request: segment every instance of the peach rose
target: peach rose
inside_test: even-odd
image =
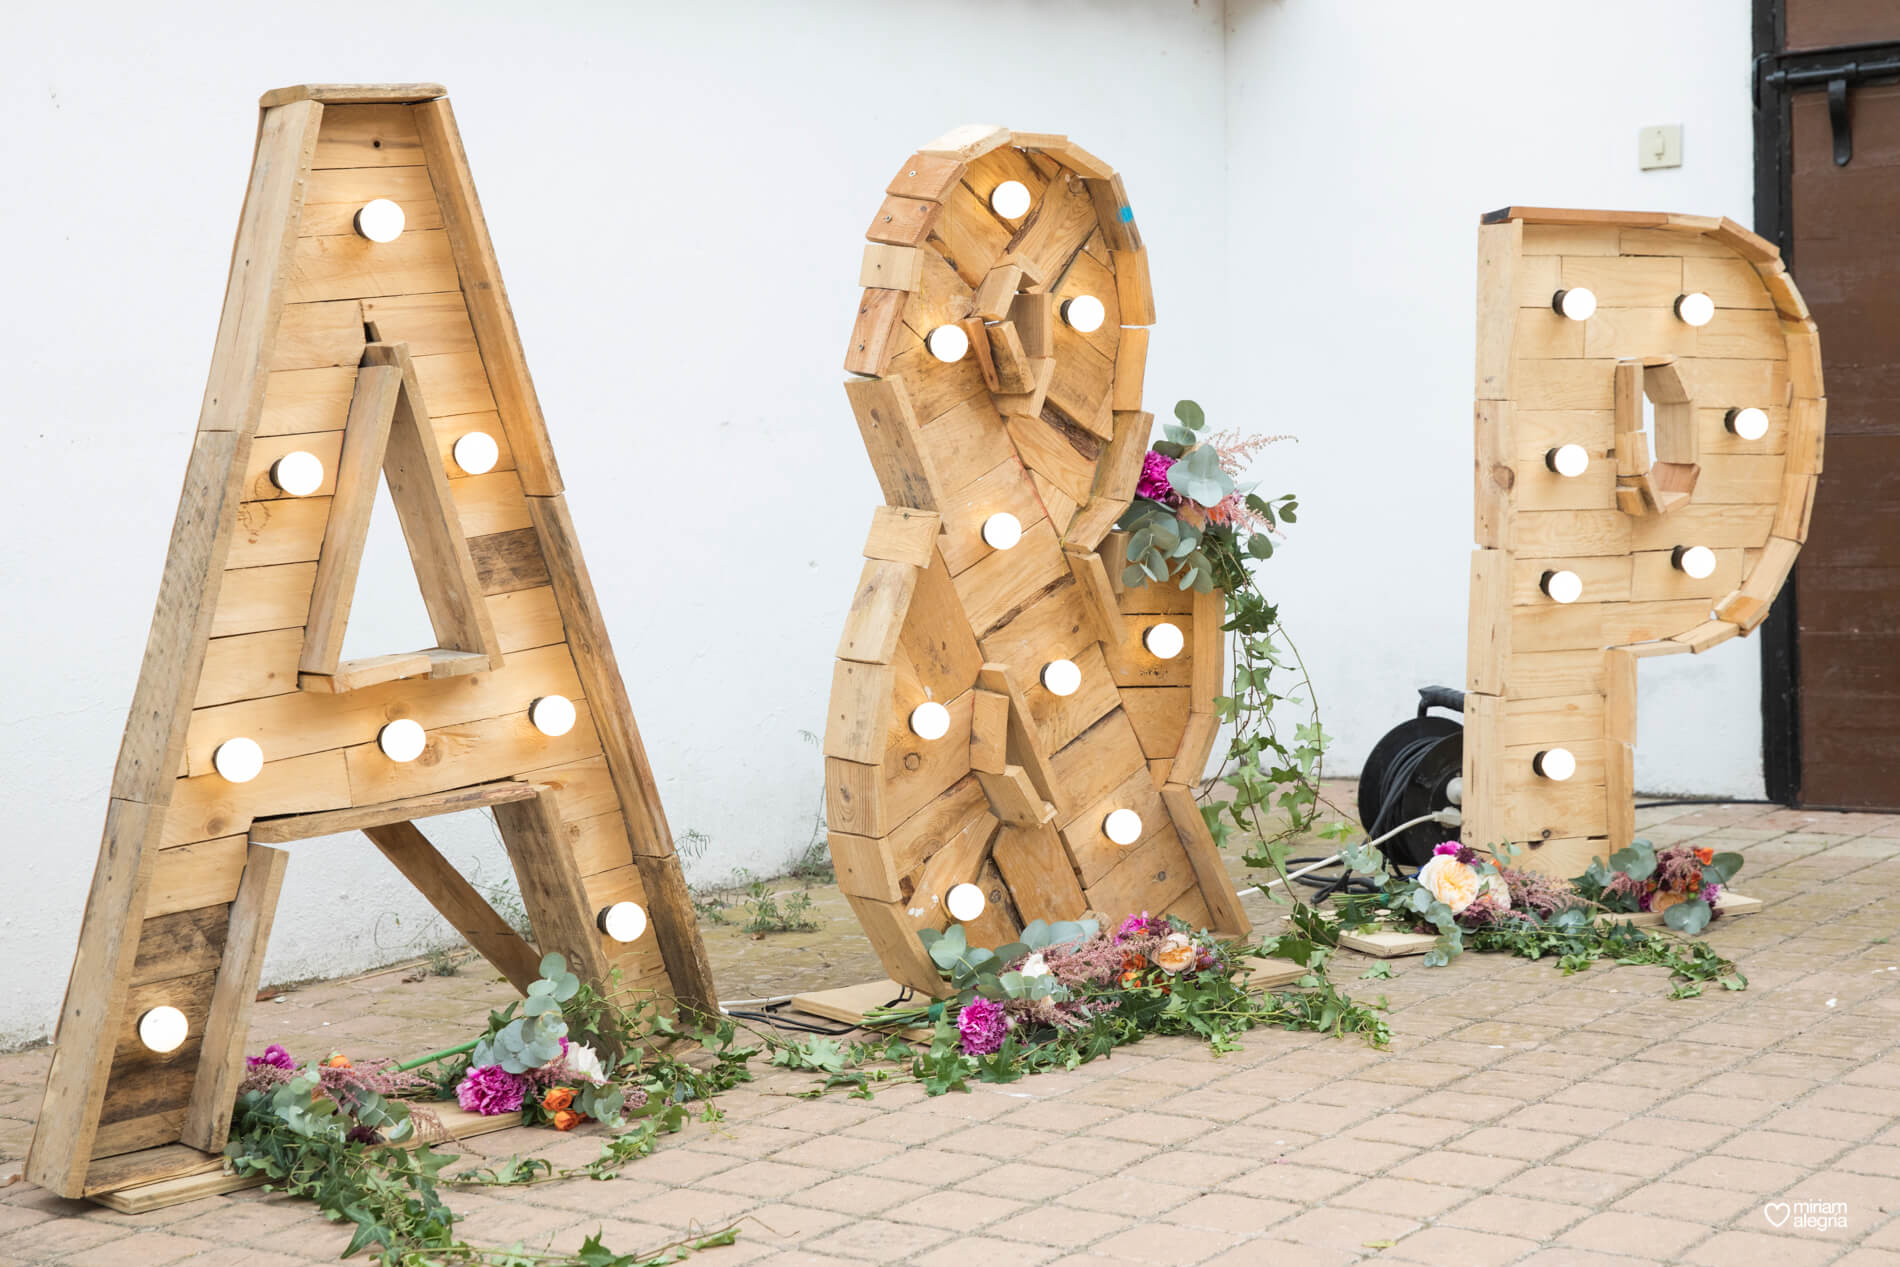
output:
[[[550,1113],[568,1108],[572,1105],[575,1093],[570,1087],[556,1086],[548,1089],[542,1097],[542,1107]]]
[[[1193,945],[1188,933],[1174,932],[1168,936],[1154,953],[1154,959],[1157,965],[1170,974],[1178,974],[1196,964],[1199,958],[1199,951]]]
[[[568,1131],[585,1119],[579,1112],[568,1109],[562,1109],[554,1112],[552,1118],[554,1127],[560,1131]]]
[[[340,1053],[333,1053],[325,1063],[328,1067],[343,1068],[353,1068],[352,1063],[348,1057]]]
[[[1417,882],[1435,898],[1446,905],[1454,916],[1463,912],[1478,896],[1482,888],[1482,879],[1472,867],[1460,862],[1451,854],[1440,854],[1432,857],[1417,873]]]

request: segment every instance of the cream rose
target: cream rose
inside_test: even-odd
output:
[[[1153,955],[1154,962],[1165,971],[1171,974],[1179,974],[1199,961],[1199,952],[1187,933],[1175,932],[1168,935]]]
[[[1483,887],[1483,880],[1473,868],[1457,860],[1455,855],[1447,853],[1433,856],[1417,873],[1417,882],[1435,898],[1446,905],[1454,916],[1463,912],[1477,898]]]

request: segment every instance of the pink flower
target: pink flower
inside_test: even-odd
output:
[[[1137,495],[1177,508],[1183,500],[1168,482],[1168,473],[1176,459],[1151,450],[1146,453],[1136,489]]]
[[[1446,841],[1435,846],[1433,852],[1435,856],[1451,855],[1456,856],[1463,846],[1458,841]]]
[[[519,1111],[522,1107],[528,1084],[525,1078],[510,1073],[499,1065],[471,1068],[456,1090],[457,1101],[464,1110],[486,1115],[496,1115]]]
[[[1011,1023],[1002,1004],[978,995],[962,1007],[957,1018],[962,1050],[967,1055],[988,1055],[1000,1049],[1009,1030]]]
[[[285,1048],[277,1044],[270,1044],[261,1056],[245,1058],[247,1069],[254,1069],[263,1065],[286,1070],[295,1069],[294,1061]]]

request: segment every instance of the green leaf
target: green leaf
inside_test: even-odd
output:
[[[1694,935],[1706,928],[1712,917],[1712,911],[1708,902],[1699,897],[1670,906],[1663,914],[1663,922],[1670,928],[1687,935]]]
[[[1168,482],[1176,492],[1202,506],[1210,508],[1218,504],[1234,487],[1233,481],[1220,467],[1218,456],[1212,446],[1203,444],[1169,467]]]
[[[1174,411],[1176,417],[1187,427],[1193,430],[1198,430],[1204,426],[1206,421],[1203,409],[1196,401],[1183,399],[1177,402]]]

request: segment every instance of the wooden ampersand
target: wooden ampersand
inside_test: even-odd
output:
[[[1822,453],[1825,407],[1817,329],[1773,245],[1724,218],[1511,207],[1486,217],[1480,231],[1476,427],[1476,551],[1472,561],[1463,783],[1464,841],[1476,846],[1526,845],[1523,864],[1568,877],[1633,837],[1637,664],[1645,657],[1703,652],[1760,624],[1805,540]]]
[[[1159,587],[1123,588],[1114,525],[1133,497],[1153,418],[1140,407],[1152,309],[1146,252],[1118,175],[1066,137],[972,125],[929,143],[900,167],[868,230],[861,283],[865,288],[846,356],[847,393],[887,504],[873,515],[862,575],[838,650],[825,743],[830,843],[841,885],[892,978],[926,992],[942,989],[916,933],[948,925],[953,891],[969,884],[955,903],[974,944],[1002,945],[1028,920],[1170,912],[1234,936],[1249,926],[1193,798],[1218,727],[1212,704],[1223,683],[1222,598]],[[1156,656],[1145,635],[1165,623],[1182,635],[1177,655]]]
[[[715,998],[677,857],[584,562],[449,103],[438,85],[296,87],[267,93],[212,368],[151,633],[111,791],[105,829],[26,1177],[69,1198],[218,1168],[243,1064],[246,1032],[290,841],[360,828],[505,977],[525,987],[544,952],[560,950],[578,970],[708,1007]],[[378,476],[396,504],[438,645],[350,662],[339,657]],[[521,938],[434,849],[414,821],[474,807],[492,809],[520,884],[532,939]]]

